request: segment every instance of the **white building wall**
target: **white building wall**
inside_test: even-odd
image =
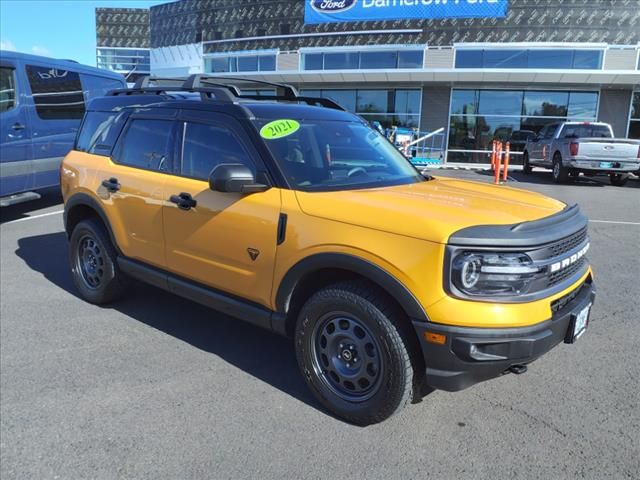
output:
[[[201,43],[164,47],[151,49],[151,74],[155,76],[168,77],[177,77],[197,73],[203,73],[203,52]]]

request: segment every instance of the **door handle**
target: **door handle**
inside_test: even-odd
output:
[[[25,129],[25,125],[22,124],[18,122],[17,122],[13,124],[11,128],[15,131],[17,131]]]
[[[109,192],[113,193],[119,190],[120,190],[120,184],[119,184],[117,179],[113,177],[110,178],[102,181],[102,186],[106,188]]]
[[[171,195],[169,201],[176,204],[181,210],[188,210],[197,206],[197,201],[188,193],[183,192],[178,195]]]

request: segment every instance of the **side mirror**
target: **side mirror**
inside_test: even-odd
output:
[[[270,188],[268,185],[257,183],[253,174],[249,168],[242,164],[218,164],[212,171],[209,177],[209,185],[211,190],[232,193],[241,193],[245,194],[263,192]]]

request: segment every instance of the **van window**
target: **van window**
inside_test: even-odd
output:
[[[85,103],[79,74],[72,71],[38,66],[26,65],[27,74],[38,116],[44,120],[73,119],[81,119],[85,110]]]
[[[216,165],[224,163],[240,163],[246,166],[255,173],[255,167],[245,149],[236,137],[226,128],[211,125],[195,123],[187,123],[184,136],[183,153],[182,159],[181,174],[186,176],[204,180],[208,179],[211,172]]]
[[[114,159],[117,163],[148,170],[169,171],[172,133],[174,122],[170,120],[142,119],[132,119],[119,142]]]
[[[75,149],[79,151],[109,156],[120,129],[121,122],[118,121],[122,114],[115,112],[87,112],[77,139]]]
[[[15,69],[8,67],[0,67],[0,112],[4,112],[14,108],[16,101],[15,78]]]

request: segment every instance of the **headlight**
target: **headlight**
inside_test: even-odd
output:
[[[509,296],[526,294],[531,283],[543,269],[534,265],[530,257],[522,253],[466,252],[457,253],[453,260],[451,266],[451,285],[464,294],[471,296]]]

